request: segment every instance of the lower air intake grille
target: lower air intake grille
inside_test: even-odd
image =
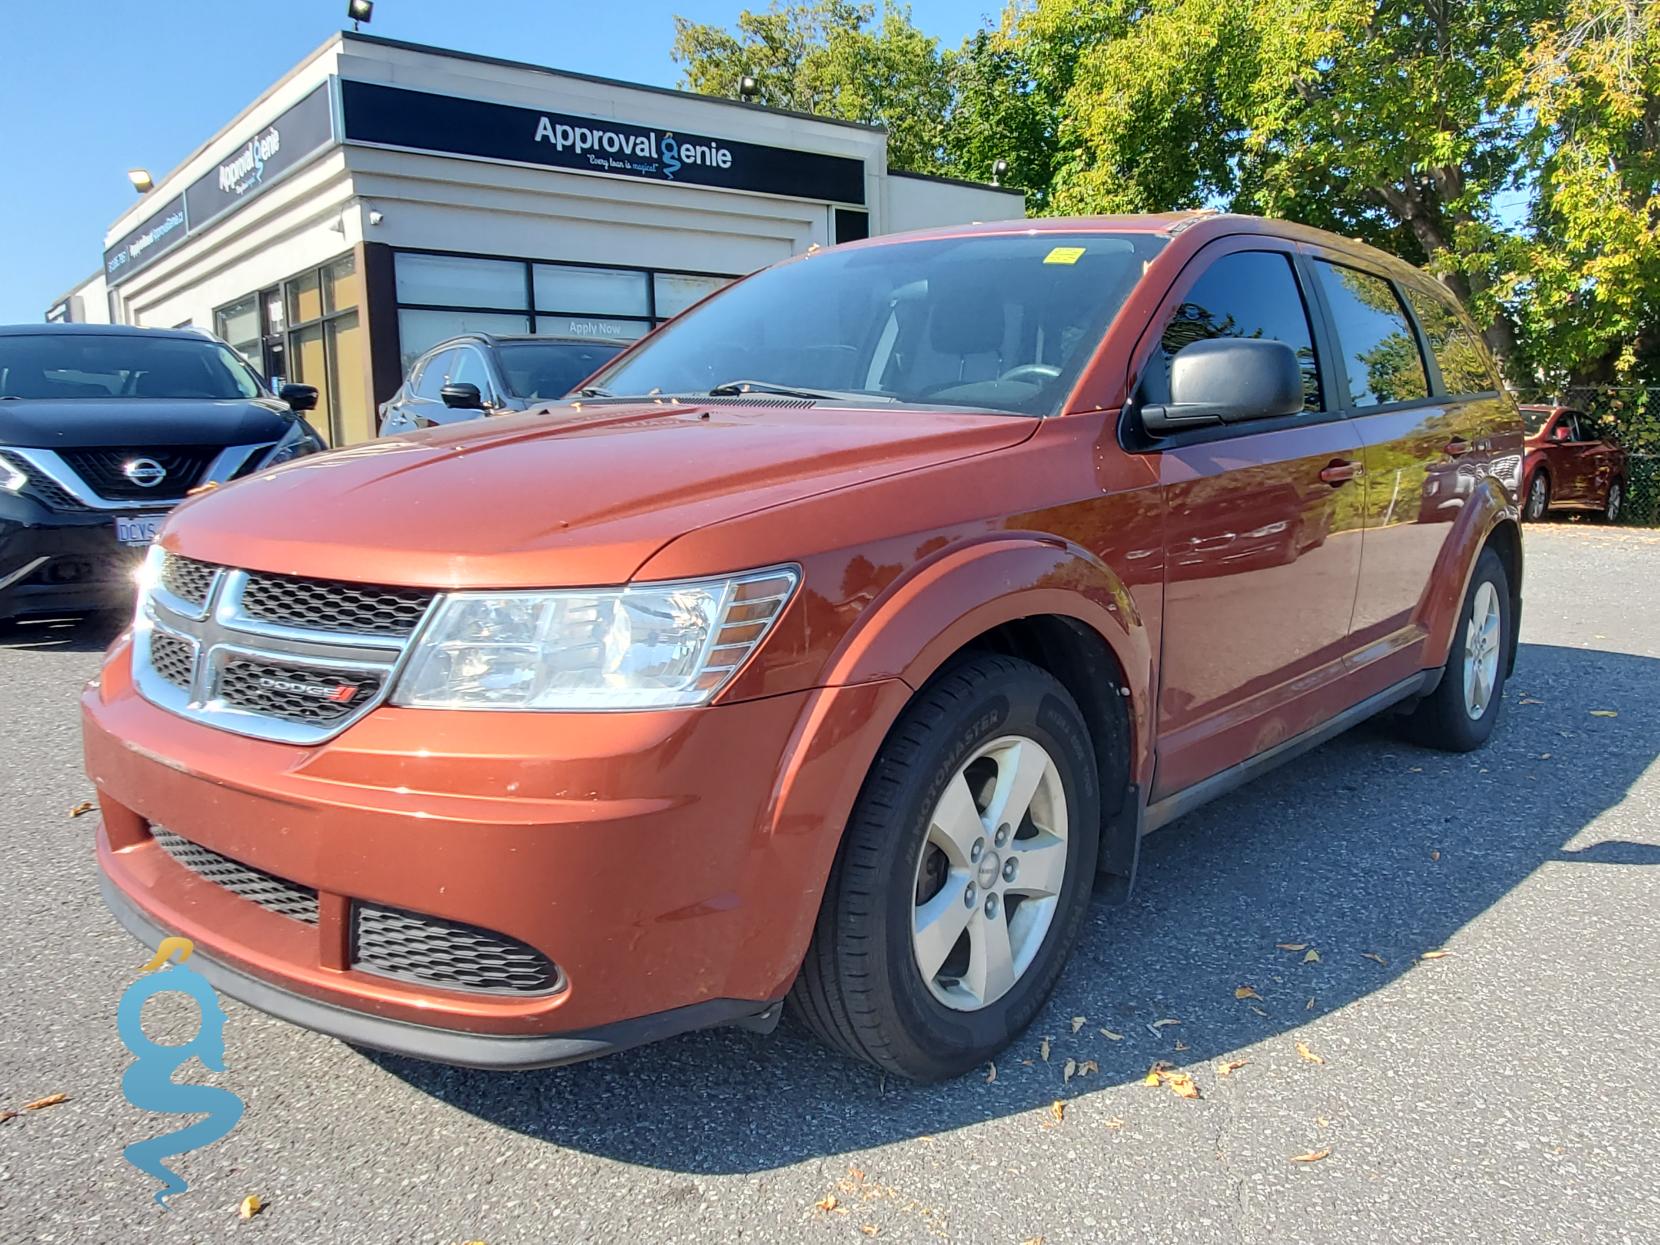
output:
[[[191,685],[196,650],[191,642],[156,629],[150,636],[150,661],[157,674],[174,685],[187,688]]]
[[[233,658],[224,664],[217,683],[217,697],[226,704],[245,711],[293,722],[325,723],[348,717],[379,692],[380,678],[358,674],[346,675],[303,666]]]
[[[357,903],[353,915],[353,968],[424,985],[466,991],[518,994],[552,993],[562,987],[563,979],[558,966],[533,948],[506,936],[469,925],[368,903]]]
[[[316,891],[234,861],[159,826],[154,826],[151,831],[156,841],[174,860],[198,875],[272,912],[313,925],[318,922],[318,903]]]

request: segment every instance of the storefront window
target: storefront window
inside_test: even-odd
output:
[[[652,326],[648,321],[610,319],[605,317],[552,316],[539,314],[536,318],[536,334],[544,336],[629,340],[644,336]]]
[[[259,311],[257,296],[250,296],[217,311],[215,315],[215,333],[249,360],[257,370],[261,370]]]
[[[362,304],[362,281],[356,267],[355,256],[346,255],[323,267],[321,274],[325,310],[330,313],[356,308]]]
[[[320,274],[314,271],[303,274],[287,283],[288,320],[295,325],[320,319],[324,315]]]
[[[406,376],[415,360],[438,342],[465,332],[479,332],[509,335],[522,335],[531,332],[527,315],[477,311],[437,311],[404,309],[399,311],[399,335],[402,369]]]
[[[525,309],[527,297],[526,278],[523,263],[427,254],[399,253],[396,262],[396,290],[398,303],[448,307],[507,308]]]
[[[681,274],[656,273],[654,277],[656,314],[660,320],[673,317],[704,297],[727,284],[732,278]]]
[[[539,312],[562,313],[581,312],[587,314],[648,317],[651,313],[646,272],[537,264],[534,269],[535,309]]]

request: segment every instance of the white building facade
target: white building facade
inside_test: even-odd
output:
[[[107,234],[103,273],[60,300],[57,317],[210,329],[232,343],[271,378],[317,385],[322,397],[313,422],[332,444],[372,437],[376,406],[395,390],[408,363],[436,341],[465,330],[632,339],[731,279],[811,247],[897,230],[1023,216],[1020,193],[889,171],[882,130],[343,32],[308,57],[125,213]]]

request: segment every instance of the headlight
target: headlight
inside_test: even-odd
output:
[[[13,463],[4,455],[0,453],[0,490],[17,493],[28,483],[28,477]]]
[[[424,628],[392,695],[393,704],[423,708],[535,710],[604,710],[694,706],[708,702],[726,684],[765,637],[800,581],[796,567],[782,567],[725,579],[518,594],[467,592],[446,596]]]
[[[260,462],[257,469],[265,469],[305,455],[317,452],[323,448],[315,435],[304,421],[296,420]]]

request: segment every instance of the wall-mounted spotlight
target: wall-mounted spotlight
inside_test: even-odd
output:
[[[1007,174],[1009,170],[1009,163],[1006,159],[1000,158],[992,164],[992,185],[997,186],[1002,185],[1002,180]]]
[[[127,175],[136,193],[143,195],[154,189],[153,179],[147,170],[140,168],[135,168],[128,171]]]
[[[760,93],[760,85],[756,77],[746,74],[741,77],[738,86],[738,92],[741,99],[755,99]]]
[[[372,0],[348,0],[347,11],[348,18],[353,22],[354,30],[360,29],[360,23],[371,22],[374,5]]]

